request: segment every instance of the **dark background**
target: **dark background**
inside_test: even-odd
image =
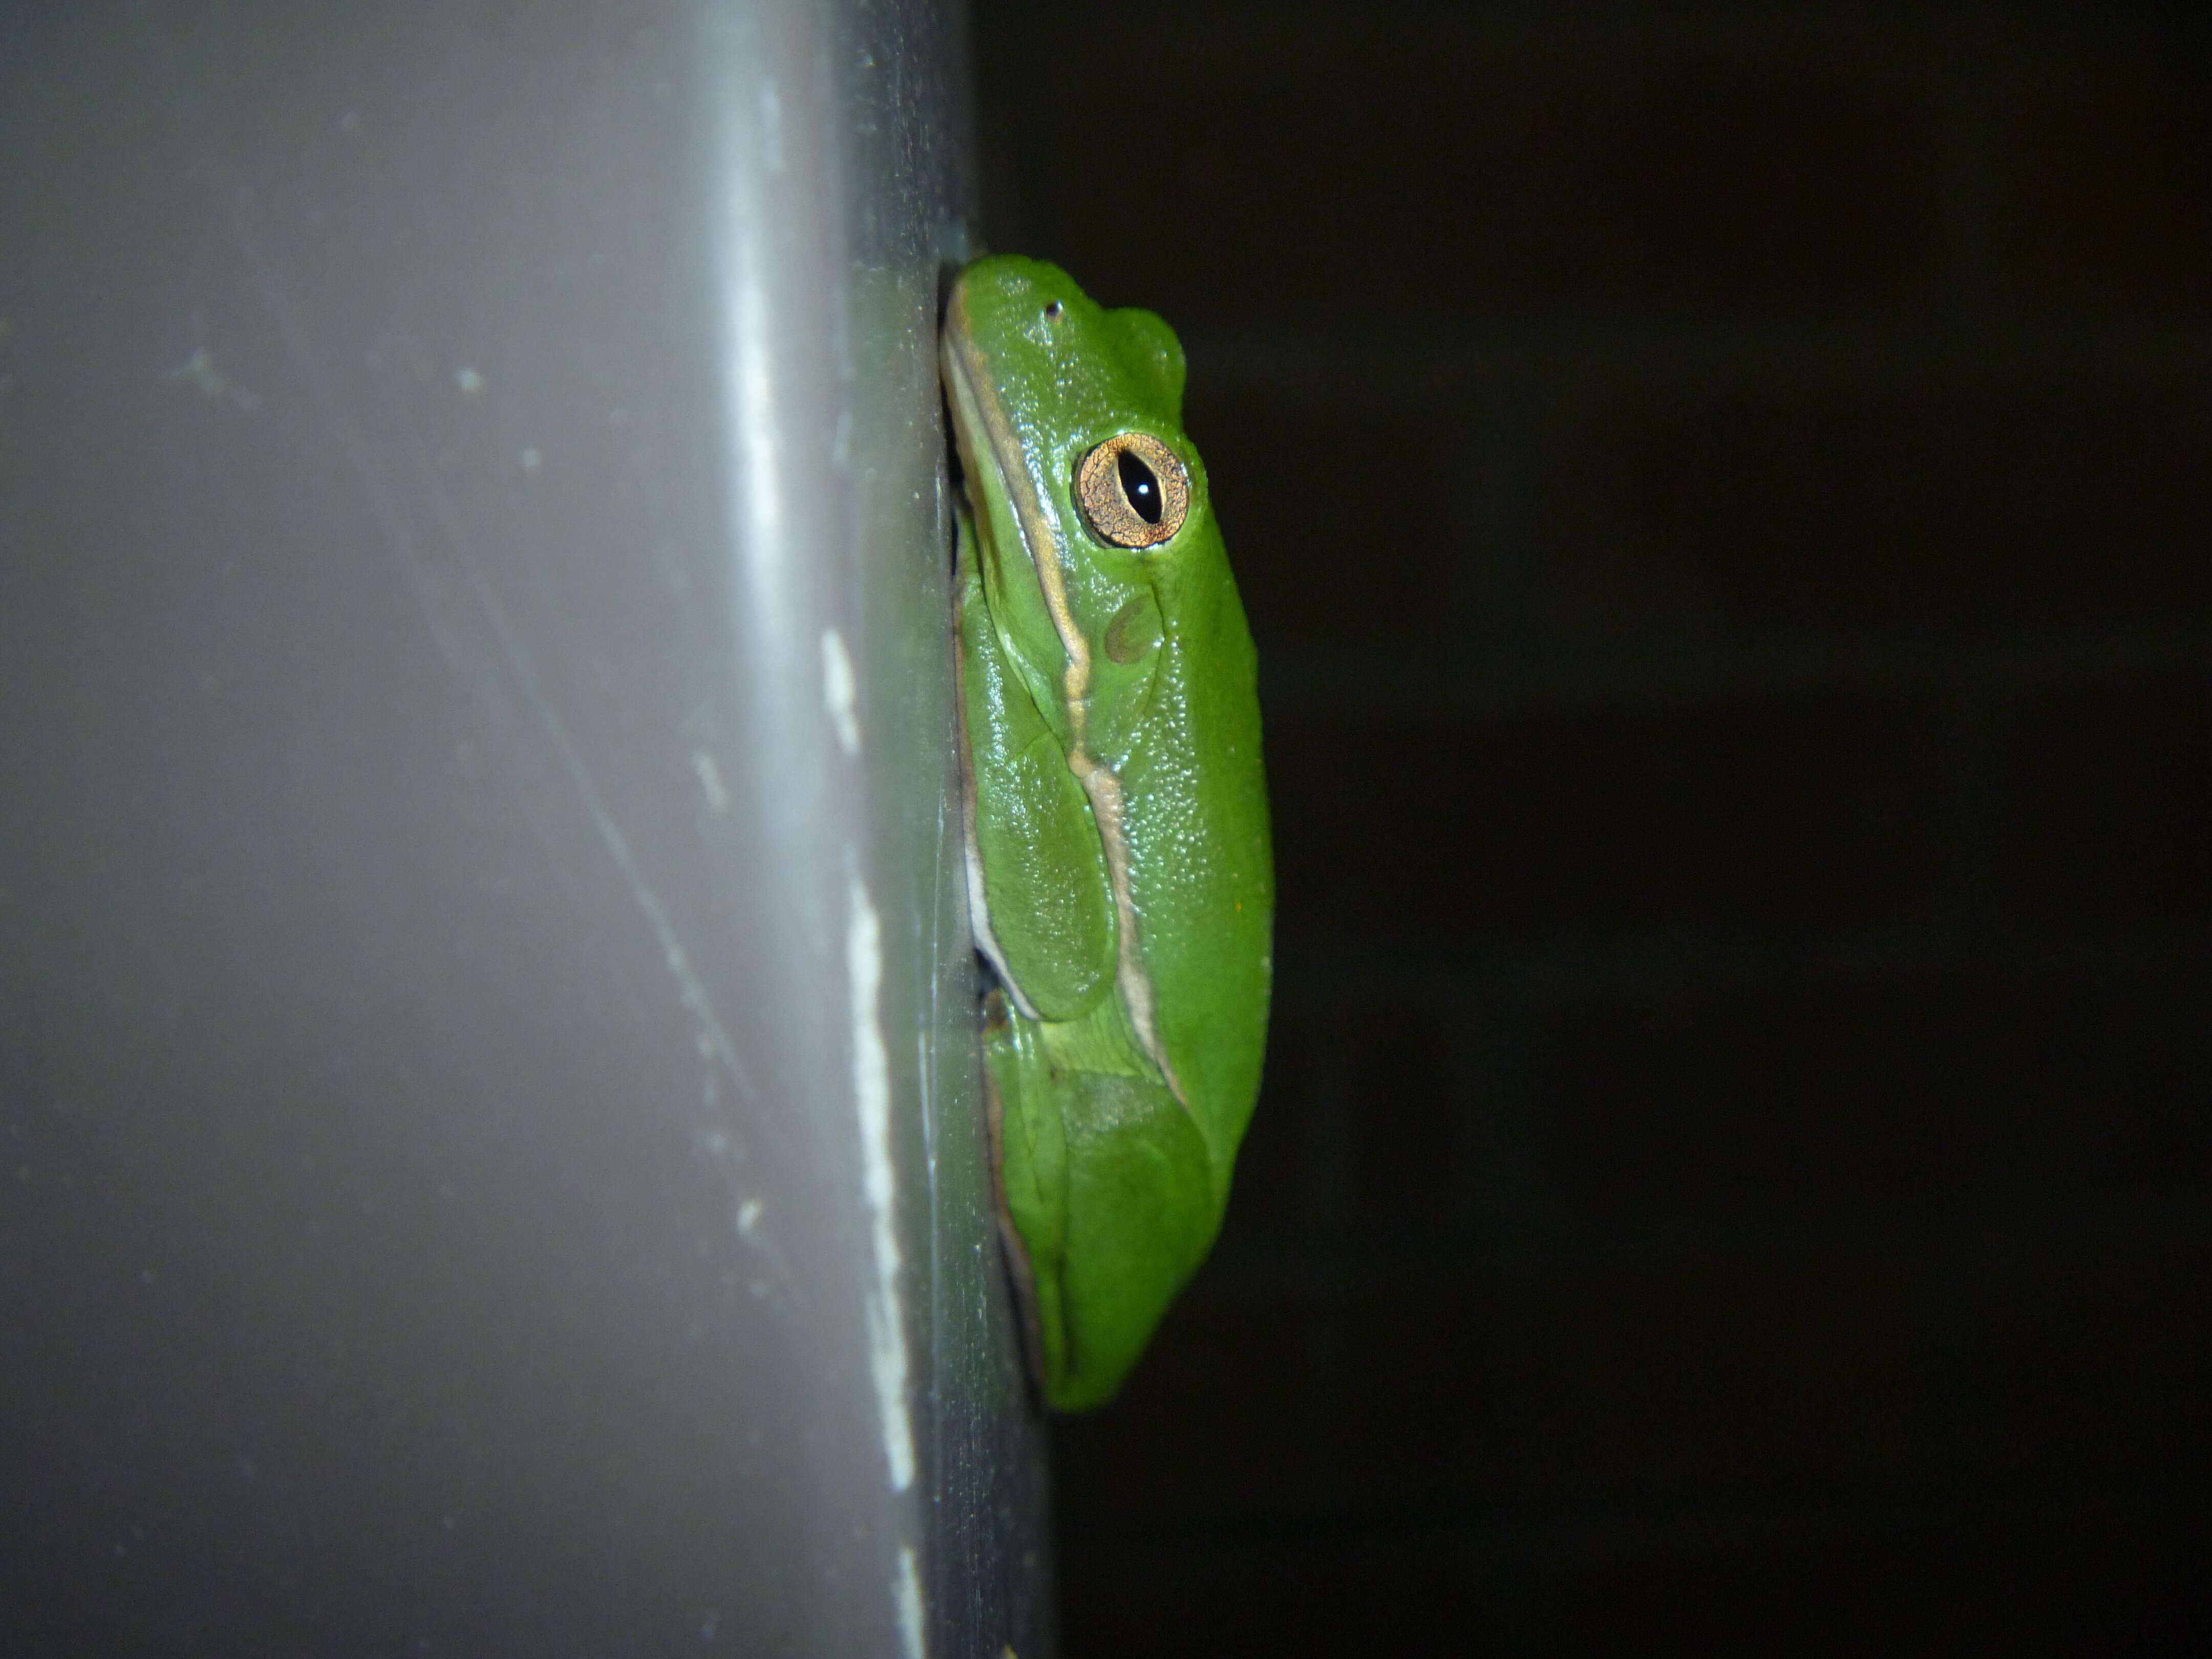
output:
[[[1022,5],[981,0],[977,86],[990,245],[1060,260],[1103,301],[1155,307],[1184,334],[1190,408],[1260,645],[1280,869],[1279,988],[1269,1074],[1222,1245],[1120,1404],[1057,1432],[1061,1589],[1070,1656],[1759,1646],[2103,1651],[2178,1644],[2208,1606],[2212,1171],[2212,92],[2203,29],[2177,12],[1923,7]]]

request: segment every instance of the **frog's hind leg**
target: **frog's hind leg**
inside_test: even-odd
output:
[[[1066,1150],[1066,1235],[1059,1297],[1066,1327],[1063,1379],[1052,1403],[1064,1410],[1079,1410],[1105,1403],[1140,1357],[1160,1319],[1205,1257],[1218,1231],[1221,1214],[1210,1155],[1189,1114],[1163,1082],[1132,1076],[1064,1072],[1059,1078]]]

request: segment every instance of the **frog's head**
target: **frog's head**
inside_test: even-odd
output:
[[[1056,672],[1068,713],[1055,726],[1118,721],[1142,701],[1163,644],[1174,638],[1184,566],[1220,558],[1202,465],[1180,421],[1186,358],[1173,331],[1150,311],[1100,308],[1054,264],[1012,257],[982,259],[963,272],[949,295],[943,348],[946,377],[996,615],[1046,621],[1060,648],[1057,666],[1041,661],[1036,641],[1008,641],[1041,675]],[[1034,582],[1036,594],[1008,591]]]

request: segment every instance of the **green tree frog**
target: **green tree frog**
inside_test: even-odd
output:
[[[1205,470],[1180,423],[1186,361],[1174,332],[1148,311],[1100,308],[1055,265],[996,256],[969,265],[950,292],[940,364],[965,485],[958,521],[957,626],[971,914],[977,940],[1000,981],[984,1001],[984,1048],[1002,1216],[1042,1392],[1054,1408],[1087,1410],[1112,1398],[1217,1235],[1234,1160],[1258,1090],[1272,975],[1273,872],[1253,646],[1212,508]]]

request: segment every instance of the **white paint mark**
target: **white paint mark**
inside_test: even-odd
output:
[[[169,379],[191,384],[210,398],[222,398],[228,384],[216,367],[212,355],[205,347],[195,349],[190,358],[170,371]]]
[[[714,1050],[708,1033],[702,1029],[695,1029],[695,1047],[702,1066],[702,1105],[710,1114],[719,1106],[720,1100],[720,1073],[717,1069]],[[738,1155],[734,1138],[724,1134],[734,1155]],[[709,1152],[718,1151],[709,1141]]]
[[[726,814],[732,805],[732,798],[712,753],[703,748],[694,748],[691,758],[709,810],[718,817]]]
[[[915,1550],[909,1546],[902,1546],[898,1553],[898,1568],[894,1587],[903,1653],[912,1659],[921,1659],[924,1652],[923,1601]]]
[[[464,395],[475,396],[483,392],[487,384],[485,377],[475,368],[464,366],[456,371],[454,377],[456,386]]]
[[[527,476],[536,476],[543,470],[544,458],[541,451],[533,446],[523,448],[520,453],[519,460],[522,470]]]
[[[750,1242],[757,1242],[757,1231],[765,1207],[758,1198],[748,1198],[741,1203],[737,1213],[737,1224],[741,1236]]]
[[[167,371],[166,378],[172,382],[191,385],[210,400],[227,402],[249,412],[258,407],[258,395],[229,380],[220,369],[212,353],[204,346],[198,347],[185,361]]]
[[[880,1024],[879,1002],[883,969],[880,921],[866,888],[857,875],[848,874],[847,963],[850,991],[851,1051],[861,1145],[864,1200],[870,1220],[876,1281],[867,1299],[866,1317],[872,1370],[877,1390],[885,1454],[893,1492],[905,1492],[914,1479],[915,1454],[905,1399],[908,1366],[899,1285],[901,1251],[894,1224],[895,1177],[892,1154],[889,1060]]]
[[[836,726],[841,745],[848,757],[858,757],[860,746],[860,733],[857,715],[857,684],[852,663],[838,629],[824,629],[822,638],[824,702]]]
[[[770,173],[781,173],[784,167],[784,144],[779,90],[774,80],[763,81],[760,95],[760,106],[763,139],[762,149],[763,170]]]

